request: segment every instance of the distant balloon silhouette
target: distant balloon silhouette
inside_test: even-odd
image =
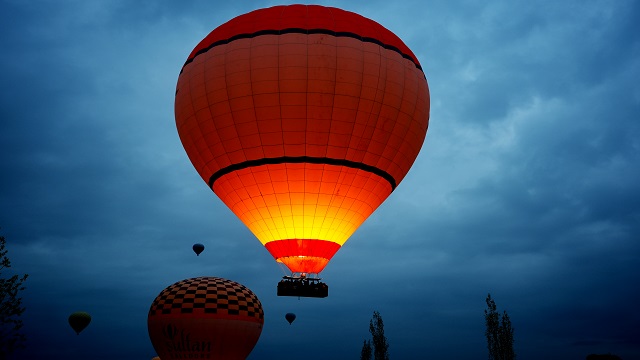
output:
[[[285,315],[285,319],[289,322],[290,326],[295,319],[296,319],[296,315],[293,313],[288,313]]]
[[[82,331],[88,326],[91,321],[91,315],[86,312],[75,312],[70,315],[68,320],[70,325],[78,335]]]
[[[197,254],[195,255],[199,256],[199,254],[203,252],[204,248],[205,248],[203,244],[197,243],[193,245],[193,251]]]

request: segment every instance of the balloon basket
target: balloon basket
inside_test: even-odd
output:
[[[327,284],[323,283],[320,278],[295,277],[293,276],[284,276],[282,280],[278,283],[277,290],[277,296],[313,297],[316,298],[324,298],[328,296],[328,288]]]

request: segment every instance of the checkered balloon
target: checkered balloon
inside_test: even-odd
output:
[[[264,315],[261,303],[255,294],[245,286],[233,281],[216,277],[198,277],[179,281],[165,288],[154,300],[148,313],[148,328],[152,343],[158,354],[163,360],[170,359],[200,358],[209,359],[245,359],[254,347],[261,333],[264,320]]]

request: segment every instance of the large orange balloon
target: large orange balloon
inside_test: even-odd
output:
[[[257,10],[237,17],[215,29],[198,44],[188,58],[178,78],[175,106],[176,123],[180,138],[191,161],[201,176],[226,205],[237,215],[274,257],[295,273],[319,273],[353,233],[391,193],[406,175],[418,155],[427,132],[430,107],[428,85],[420,64],[413,53],[397,36],[377,23],[354,13],[335,8],[312,5],[289,5]]]
[[[199,277],[180,281],[164,289],[152,303],[148,317],[148,329],[151,342],[159,357],[164,360],[179,359],[210,359],[243,360],[249,355],[261,335],[264,319],[262,306],[256,295],[249,289],[237,282],[215,277]]]

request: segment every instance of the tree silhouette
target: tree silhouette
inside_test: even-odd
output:
[[[388,349],[389,346],[386,338],[384,334],[384,326],[382,318],[378,311],[374,311],[372,319],[370,321],[370,325],[369,330],[372,336],[373,350],[373,355],[374,360],[389,360],[389,356]]]
[[[23,347],[26,340],[25,335],[19,332],[23,325],[22,321],[20,317],[25,310],[22,306],[22,299],[18,296],[20,291],[24,290],[23,282],[27,279],[28,274],[25,274],[21,277],[14,275],[8,278],[2,277],[2,270],[11,267],[11,262],[7,255],[8,250],[5,249],[6,243],[4,236],[0,236],[0,359],[5,359],[17,349]]]
[[[361,360],[371,360],[372,354],[372,349],[370,340],[364,340],[363,342],[363,346],[361,352]]]
[[[514,360],[516,357],[513,347],[513,335],[514,331],[511,325],[510,319],[506,311],[503,312],[502,316],[498,313],[496,304],[489,294],[486,299],[487,307],[484,312],[485,316],[487,344],[489,353],[489,360]]]

